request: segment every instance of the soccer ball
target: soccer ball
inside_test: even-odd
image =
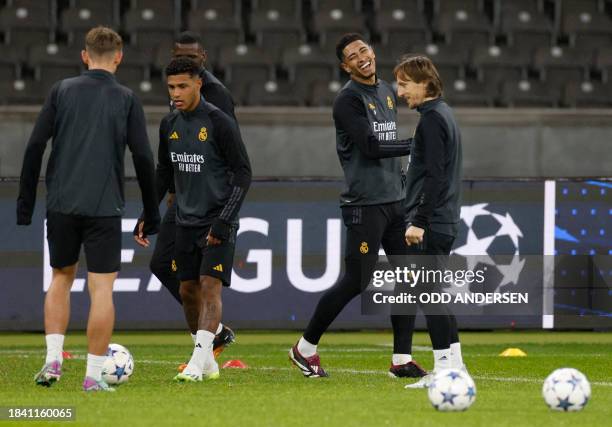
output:
[[[476,388],[473,380],[466,372],[455,369],[444,369],[434,375],[433,380],[428,389],[428,396],[430,401],[434,408],[440,411],[463,411],[469,408],[475,400],[476,394]]]
[[[133,372],[134,366],[134,362],[131,354],[127,348],[119,344],[111,343],[109,346],[107,353],[107,358],[103,366],[102,375],[105,382],[109,384],[122,384],[128,381]]]
[[[551,409],[559,411],[577,411],[582,410],[590,398],[591,394],[591,389],[590,384],[585,375],[573,368],[562,368],[554,371],[547,377],[543,384],[542,393],[544,399],[546,403]]]

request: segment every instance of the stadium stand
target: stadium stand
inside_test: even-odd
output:
[[[484,8],[484,2],[480,0],[438,0],[435,2],[436,14],[432,23],[433,30],[439,35],[444,37],[447,42],[453,42],[457,45],[470,46],[487,44],[492,41],[493,33],[492,23]]]
[[[306,41],[306,35],[303,28],[302,7],[302,2],[298,0],[254,0],[253,5],[253,10],[250,17],[250,30],[255,33],[257,45],[261,47],[272,55],[277,61],[281,59],[281,56],[284,49],[297,46]]]
[[[553,88],[557,89],[567,82],[571,81],[580,82],[588,79],[589,66],[592,61],[592,53],[582,49],[566,47],[555,46],[551,47],[540,47],[535,51],[533,66],[539,71],[542,81],[549,85]]]
[[[137,46],[141,49],[153,51],[154,47],[172,40],[180,26],[179,11],[180,13],[180,0],[131,0],[130,7],[123,16],[123,29],[129,34],[131,44]]]
[[[34,69],[34,76],[36,80],[42,82],[44,88],[52,86],[54,82],[70,76],[78,75],[84,67],[82,65],[80,59],[80,48],[50,43],[48,44],[38,44],[33,46],[29,49],[28,62],[29,66]]]
[[[65,33],[69,44],[74,44],[79,45],[87,32],[93,25],[103,25],[117,28],[119,12],[119,3],[115,0],[104,1],[88,0],[71,0],[67,8],[63,9],[60,14],[59,25],[59,31]]]
[[[313,0],[313,16],[314,14],[313,30],[318,36],[321,45],[331,49],[342,34],[349,32],[360,32],[366,35],[370,33],[365,24],[365,17],[361,12],[361,2],[358,0]]]
[[[423,46],[413,46],[409,52],[423,54],[431,58],[439,72],[440,76],[447,87],[456,80],[465,77],[465,69],[469,59],[469,50],[464,48],[460,45],[454,44],[430,44]]]
[[[604,12],[603,3],[595,0],[564,0],[561,5],[561,33],[568,37],[571,45],[584,49],[591,49],[599,47],[612,45],[612,19]]]
[[[297,96],[294,85],[288,82],[267,81],[267,82],[256,81],[250,83],[248,89],[245,101],[246,105],[257,106],[299,106],[303,105],[304,100]]]
[[[551,108],[559,107],[559,92],[554,90],[550,86],[543,82],[535,80],[521,80],[519,81],[507,81],[502,84],[500,99],[500,105],[506,107],[528,107]]]
[[[253,45],[239,44],[240,45],[223,47],[220,53],[218,65],[225,70],[225,81],[231,88],[235,100],[240,103],[244,100],[246,88],[253,82],[266,82],[270,80],[276,80],[275,62],[273,57],[263,49]]]
[[[201,34],[208,54],[208,67],[233,90],[236,102],[254,105],[256,93],[264,96],[260,103],[278,102],[282,105],[301,105],[330,105],[337,87],[349,77],[339,69],[334,50],[335,42],[342,33],[358,31],[370,38],[376,51],[378,75],[387,80],[393,80],[392,70],[401,56],[412,52],[432,57],[455,104],[498,106],[532,104],[579,108],[589,104],[583,100],[573,101],[584,95],[580,90],[585,82],[605,93],[612,84],[612,1],[606,0],[108,0],[0,0],[0,39],[2,43],[0,74],[7,91],[1,95],[1,102],[35,103],[44,96],[29,92],[35,88],[45,94],[54,80],[80,72],[82,68],[78,54],[85,32],[98,22],[118,29],[125,40],[124,60],[116,75],[120,81],[139,92],[148,100],[158,99],[157,89],[163,80],[163,70],[169,59],[174,36],[188,28]],[[516,85],[528,81],[530,90],[516,92],[512,97],[504,91],[504,86]],[[275,82],[277,90],[265,91],[267,82]],[[289,87],[292,91],[291,98],[283,95]]]
[[[472,52],[471,63],[475,69],[479,82],[486,82],[488,90],[495,93],[501,82],[506,81],[516,81],[527,77],[527,71],[531,59],[528,51],[515,48],[516,47],[492,46],[476,46]]]
[[[575,82],[571,82],[566,84],[563,96],[563,103],[565,107],[576,108],[584,107],[591,108],[612,108],[612,91],[610,86],[601,83],[593,82],[585,82],[579,83]]]
[[[495,103],[494,97],[487,89],[487,84],[476,80],[468,80],[458,79],[448,82],[444,87],[444,95],[451,105],[461,105],[471,107],[493,107]]]
[[[3,33],[4,43],[9,45],[11,49],[19,51],[25,50],[30,46],[41,42],[46,43],[53,40],[56,26],[53,17],[52,8],[53,2],[30,0],[13,0],[0,10],[0,27]]]
[[[606,82],[610,85],[612,82],[612,46],[602,48],[598,49],[596,54],[594,68],[599,72],[602,77],[602,81]]]
[[[214,63],[217,61],[219,52],[221,46],[235,46],[245,41],[245,37],[242,22],[242,2],[239,0],[193,0],[191,6],[187,9],[186,18],[186,28],[193,31],[199,32],[204,40],[209,57],[209,62]]]
[[[288,48],[283,52],[282,66],[288,74],[288,78],[290,82],[294,83],[296,92],[306,101],[309,97],[309,93],[314,83],[320,81],[329,83],[338,79],[339,70],[336,59],[318,46],[313,44],[305,44],[300,46]]]
[[[382,45],[387,46],[393,51],[401,51],[405,52],[410,47],[414,45],[421,45],[431,41],[432,35],[424,11],[424,4],[422,0],[402,1],[404,0],[377,0],[375,3],[375,16],[373,32],[380,38]]]
[[[508,44],[515,47],[520,50],[529,52],[537,46],[550,46],[554,41],[554,24],[552,18],[544,10],[543,1],[529,0],[500,0],[497,12],[496,11],[497,19],[498,33],[507,40]]]
[[[332,105],[336,96],[342,85],[339,81],[317,81],[312,84],[312,90],[308,99],[308,105],[314,107],[319,107],[328,106]]]

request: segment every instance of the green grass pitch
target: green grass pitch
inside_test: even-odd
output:
[[[85,394],[80,389],[85,367],[85,337],[81,334],[69,334],[64,347],[76,357],[65,361],[62,380],[49,389],[35,386],[33,377],[44,361],[44,337],[40,334],[0,334],[0,406],[72,406],[76,408],[76,421],[64,425],[155,426],[401,426],[612,426],[612,333],[500,332],[462,333],[464,358],[477,386],[477,400],[468,411],[460,413],[438,413],[430,406],[425,390],[406,390],[402,387],[409,381],[389,378],[386,374],[390,359],[392,337],[389,332],[327,333],[319,347],[323,365],[332,376],[325,379],[306,379],[288,362],[287,351],[299,336],[299,332],[270,333],[237,331],[237,342],[220,356],[220,362],[238,358],[250,366],[247,370],[224,369],[218,381],[195,384],[179,384],[171,382],[178,364],[186,360],[191,352],[191,341],[187,333],[116,333],[112,340],[129,348],[135,358],[135,372],[128,383],[119,387],[116,393]],[[553,369],[565,366],[577,368],[588,377],[592,385],[592,399],[583,411],[575,413],[550,412],[541,398],[542,381]],[[414,356],[426,369],[433,366],[428,335],[419,332],[414,338]],[[519,347],[529,355],[523,358],[502,358],[497,355],[507,347]],[[50,425],[49,422],[24,422],[4,421],[6,425]]]

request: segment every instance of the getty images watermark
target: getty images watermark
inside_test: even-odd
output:
[[[414,314],[417,308],[428,314],[444,314],[451,310],[454,314],[467,315],[541,315],[544,306],[543,301],[546,296],[545,270],[547,258],[540,255],[468,256],[422,256],[392,256],[380,257],[373,269],[371,264],[362,263],[364,276],[370,279],[361,297],[363,314]],[[552,257],[548,261],[554,263]]]

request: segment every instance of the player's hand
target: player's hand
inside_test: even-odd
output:
[[[419,244],[423,242],[423,238],[425,230],[421,228],[412,225],[407,228],[405,235],[405,239],[408,246],[410,246],[413,244]]]
[[[168,193],[167,200],[166,198],[166,203],[168,208],[172,206],[175,202],[175,194],[173,193]]]
[[[223,242],[221,240],[213,236],[212,235],[210,231],[209,232],[206,239],[208,247],[209,246],[214,246],[219,245]]]
[[[134,236],[135,241],[141,246],[146,248],[149,247],[150,243],[149,239],[145,236],[143,231],[144,225],[144,221],[140,219],[137,225],[137,230],[138,232]]]

